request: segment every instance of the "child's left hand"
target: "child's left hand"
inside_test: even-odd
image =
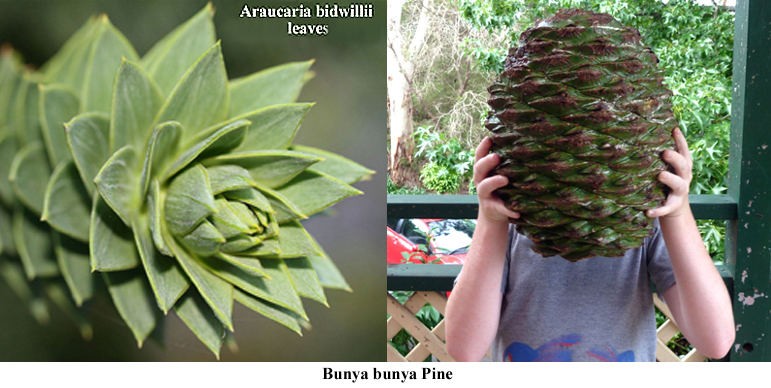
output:
[[[676,174],[666,171],[661,172],[658,176],[658,180],[672,189],[667,198],[664,206],[649,210],[646,214],[650,217],[662,217],[673,218],[679,216],[690,209],[688,198],[690,184],[692,179],[692,170],[693,162],[685,138],[679,128],[675,128],[673,132],[673,136],[678,151],[670,150],[663,151],[663,159],[673,167]]]

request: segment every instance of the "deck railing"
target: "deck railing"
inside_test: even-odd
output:
[[[771,361],[771,297],[771,171],[771,76],[771,39],[768,39],[771,22],[771,9],[767,0],[738,0],[736,6],[733,54],[733,75],[729,156],[728,195],[696,195],[689,197],[695,218],[726,220],[725,266],[720,269],[732,293],[733,309],[736,326],[736,341],[730,353],[732,361]],[[476,197],[470,196],[388,196],[388,218],[475,218],[477,212]],[[427,289],[431,286],[447,290],[452,287],[450,279],[433,274],[421,274],[426,268],[394,266],[388,269],[389,289]],[[447,271],[443,266],[431,266],[432,272]]]
[[[405,264],[387,265],[387,287],[389,291],[411,291],[415,292],[403,306],[388,293],[387,298],[387,306],[389,317],[387,324],[387,349],[388,361],[422,361],[432,354],[437,361],[452,361],[452,357],[447,353],[444,341],[444,322],[440,321],[435,328],[429,329],[414,316],[425,304],[431,304],[444,316],[446,301],[443,291],[451,291],[455,279],[463,266],[456,265]],[[478,211],[478,201],[476,196],[470,195],[389,195],[387,199],[387,218],[423,218],[468,219],[476,218]],[[737,222],[737,204],[730,195],[690,195],[689,199],[695,219],[715,219],[728,221],[729,229]],[[668,319],[657,331],[657,361],[702,361],[706,358],[694,350],[681,358],[666,347],[666,343],[680,332],[665,305],[654,295],[654,302]],[[403,328],[409,333],[419,342],[405,358],[388,343]],[[733,296],[733,262],[729,261],[736,255],[730,255],[728,246],[726,252],[726,265],[717,266],[729,291]]]

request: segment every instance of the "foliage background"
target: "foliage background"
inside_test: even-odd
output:
[[[386,287],[382,269],[385,249],[379,229],[385,222],[385,212],[377,211],[385,201],[385,152],[370,140],[382,136],[387,114],[383,110],[385,62],[385,0],[374,1],[374,17],[370,19],[300,19],[296,22],[329,24],[329,35],[322,37],[286,36],[286,20],[239,19],[244,1],[213,1],[216,11],[214,21],[222,46],[229,78],[234,78],[289,61],[317,60],[311,68],[317,75],[304,88],[299,101],[316,102],[301,127],[295,142],[336,152],[377,171],[372,180],[355,184],[365,195],[347,199],[333,207],[331,213],[307,220],[304,225],[337,264],[354,290],[352,294],[334,290],[327,291],[330,309],[312,301],[304,300],[314,329],[304,331],[304,338],[238,305],[233,313],[239,353],[223,349],[222,360],[257,361],[384,361],[381,338],[386,336],[382,320],[382,292]],[[212,355],[173,313],[165,321],[166,349],[149,340],[141,351],[105,294],[97,299],[90,310],[95,336],[91,342],[84,342],[72,322],[56,308],[52,308],[52,321],[46,326],[40,326],[32,318],[26,308],[4,283],[0,284],[0,361],[98,361],[213,360]],[[208,1],[141,1],[83,1],[1,0],[0,5],[0,42],[10,43],[23,54],[26,63],[38,66],[55,53],[70,35],[95,13],[107,13],[111,21],[134,45],[141,56],[153,43],[201,9]],[[249,6],[291,6],[301,3],[296,1],[258,1],[248,1]]]
[[[455,9],[441,13],[444,17],[461,19],[464,25],[455,29],[445,39],[440,37],[447,29],[437,29],[427,46],[461,44],[462,50],[453,57],[442,56],[442,61],[430,60],[415,62],[429,65],[416,71],[413,100],[415,108],[413,118],[416,129],[414,138],[416,162],[413,167],[421,178],[422,188],[439,193],[464,193],[471,180],[471,171],[458,175],[461,180],[434,167],[438,163],[451,172],[466,168],[465,164],[443,151],[461,146],[452,153],[470,153],[487,133],[482,124],[488,108],[486,104],[486,89],[503,69],[503,62],[509,47],[516,46],[521,33],[538,19],[550,16],[562,8],[578,8],[611,14],[623,24],[637,27],[642,35],[644,43],[652,48],[660,60],[659,65],[665,72],[665,82],[673,92],[674,112],[687,139],[694,162],[691,194],[726,194],[729,143],[734,23],[734,14],[729,7],[699,6],[694,0],[587,0],[434,0],[429,4],[437,9]],[[723,221],[698,221],[705,244],[716,262],[723,261],[725,229]],[[433,90],[455,86],[464,79],[448,63],[463,64],[470,60],[469,83],[462,95],[453,96],[445,90],[438,99]],[[457,122],[453,117],[475,117],[474,121]],[[405,13],[415,15],[415,6],[406,5]],[[408,190],[394,186],[390,193]],[[439,80],[446,86],[429,86]],[[442,182],[443,177],[454,182]]]

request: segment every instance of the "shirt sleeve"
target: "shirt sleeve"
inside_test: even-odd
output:
[[[646,245],[647,263],[648,273],[655,287],[657,292],[660,296],[672,286],[676,283],[676,282],[670,258],[657,218],[654,222],[653,234],[649,237]]]
[[[504,264],[504,268],[502,273],[501,292],[505,294],[507,283],[508,285],[510,263],[514,240],[518,236],[515,226],[510,223],[509,228],[508,239],[507,244],[506,259]]]

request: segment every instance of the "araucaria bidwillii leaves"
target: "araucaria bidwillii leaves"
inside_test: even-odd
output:
[[[227,330],[233,331],[232,310],[235,301],[299,333],[301,321],[308,320],[301,297],[327,304],[323,288],[351,290],[334,264],[303,226],[301,220],[361,191],[349,186],[374,172],[329,151],[291,144],[312,103],[295,103],[313,61],[284,64],[237,80],[229,80],[212,21],[213,10],[210,4],[140,57],[126,38],[103,16],[90,19],[39,72],[22,71],[20,59],[10,49],[3,49],[0,72],[0,275],[28,304],[40,322],[47,321],[46,296],[72,314],[86,338],[92,334],[85,315],[76,307],[88,302],[104,283],[119,313],[141,346],[172,309],[217,357]]]

